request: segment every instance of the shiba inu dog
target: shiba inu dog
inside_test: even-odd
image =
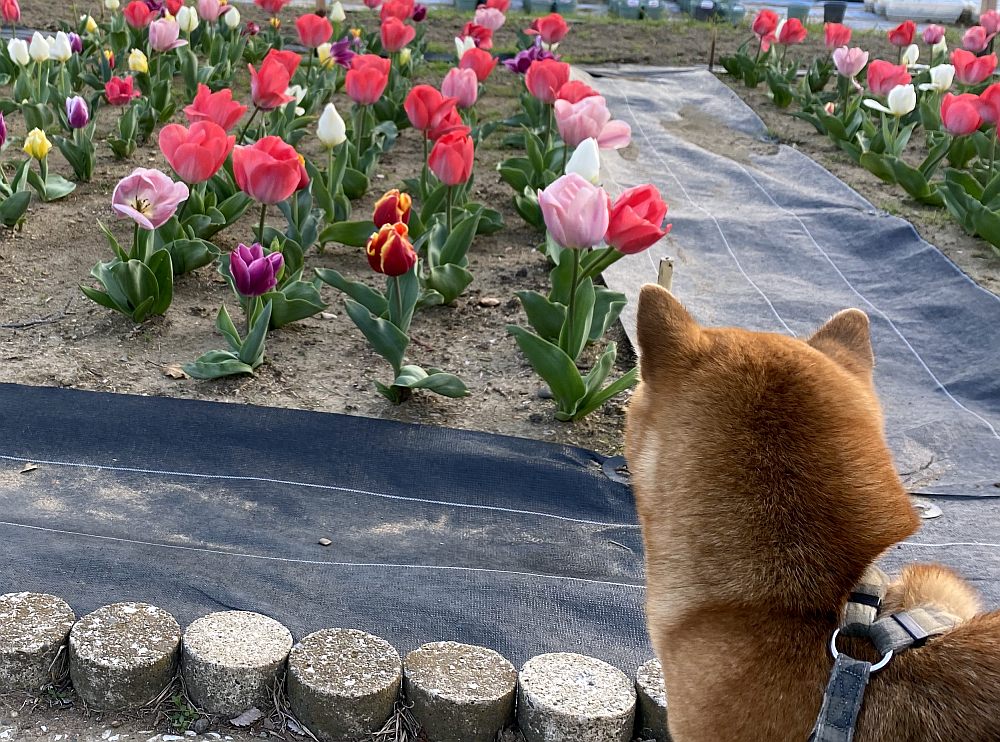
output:
[[[667,290],[651,284],[643,287],[637,312],[641,379],[626,416],[626,454],[646,546],[648,629],[665,674],[672,742],[805,742],[814,724],[833,663],[828,647],[851,589],[884,550],[915,532],[919,521],[897,475],[884,437],[882,414],[872,381],[874,360],[866,314],[853,308],[838,313],[806,341],[773,334],[701,327]],[[882,611],[930,605],[957,617],[957,627],[895,657],[870,681],[857,726],[857,742],[1000,742],[1000,613],[982,614],[974,591],[946,567],[912,566],[889,588]],[[841,639],[839,650],[873,663],[878,657],[863,639]]]

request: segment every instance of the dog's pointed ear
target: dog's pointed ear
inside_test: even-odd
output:
[[[875,361],[871,341],[869,320],[867,315],[859,309],[846,309],[837,313],[829,320],[806,342],[810,345],[836,361],[842,366],[852,372],[869,377],[873,370]]]
[[[667,290],[656,284],[646,284],[641,289],[637,312],[637,334],[642,379],[648,382],[656,380],[668,381],[671,375],[680,369],[681,364],[695,352],[698,346],[699,326],[679,301]]]

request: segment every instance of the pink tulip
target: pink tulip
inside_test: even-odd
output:
[[[955,79],[962,85],[975,85],[981,83],[993,74],[998,62],[996,54],[979,57],[969,51],[959,49],[952,51],[951,62],[955,69]]]
[[[538,192],[538,200],[548,232],[556,243],[565,248],[583,249],[599,244],[603,239],[609,227],[609,198],[606,192],[575,173],[570,173],[559,178],[544,190]]]
[[[979,20],[979,24],[985,28],[988,34],[994,35],[1000,32],[1000,14],[995,10],[989,10],[988,12],[982,13]]]
[[[874,94],[880,96],[886,96],[893,87],[909,84],[912,78],[904,65],[896,65],[884,60],[873,60],[868,67],[867,76],[867,87]]]
[[[478,79],[474,70],[453,68],[446,75],[441,84],[441,93],[446,97],[456,99],[459,108],[466,109],[475,105],[478,95]]]
[[[235,145],[236,136],[227,136],[225,129],[211,121],[197,121],[188,128],[176,123],[166,125],[159,133],[159,144],[161,151],[173,169],[184,182],[194,184],[206,181],[219,171]]]
[[[494,32],[503,26],[506,19],[504,13],[495,8],[480,6],[475,13],[474,20],[475,24],[489,29]]]
[[[574,148],[587,138],[595,138],[602,149],[619,149],[629,145],[631,134],[630,126],[626,122],[618,120],[611,121],[611,114],[603,97],[599,96],[590,96],[573,103],[558,98],[554,104],[555,117],[560,134],[567,146]]]
[[[832,55],[834,64],[839,74],[844,77],[853,78],[858,75],[868,62],[869,58],[869,53],[858,47],[850,48],[844,46],[835,50]]]
[[[982,26],[973,26],[968,29],[962,38],[962,47],[969,51],[978,53],[984,50],[994,35],[988,34],[986,29]]]
[[[926,27],[922,33],[922,37],[925,43],[932,46],[938,44],[945,37],[946,29],[939,25],[930,24]]]
[[[197,13],[202,20],[209,22],[215,22],[226,12],[230,10],[231,6],[227,4],[220,3],[219,0],[197,0]]]
[[[176,21],[164,18],[152,22],[149,27],[149,38],[152,49],[159,52],[165,52],[181,46],[187,45],[188,41],[179,39],[179,26]]]
[[[940,113],[943,128],[954,136],[964,136],[975,132],[982,123],[980,115],[980,102],[978,96],[969,93],[965,93],[957,96],[949,93],[944,96],[941,105]]]
[[[181,202],[187,199],[189,195],[188,185],[174,181],[160,170],[137,168],[117,184],[112,196],[112,207],[121,216],[131,219],[144,229],[152,230],[161,226],[173,216]]]

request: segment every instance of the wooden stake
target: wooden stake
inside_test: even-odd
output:
[[[672,283],[674,268],[673,258],[665,257],[660,260],[658,272],[657,284],[669,291],[672,291]]]

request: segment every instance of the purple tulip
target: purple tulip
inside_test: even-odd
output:
[[[163,18],[152,22],[149,26],[149,36],[150,46],[156,51],[161,52],[165,52],[187,44],[187,40],[179,39],[180,29],[176,21]]]
[[[275,287],[277,283],[277,276],[283,268],[283,255],[279,252],[273,252],[265,256],[260,243],[255,243],[249,247],[241,243],[230,255],[230,271],[238,292],[242,295],[251,297],[263,295]]]
[[[181,202],[188,198],[190,192],[186,184],[175,182],[161,171],[153,169],[137,168],[118,183],[113,193],[112,206],[119,215],[131,219],[144,229],[151,230],[158,228],[173,216]]]
[[[0,148],[2,148],[5,143],[7,139],[8,133],[6,123],[2,112],[0,112]]]
[[[80,96],[75,96],[66,100],[65,105],[67,118],[70,126],[75,129],[79,129],[85,127],[89,122],[89,110],[86,101]]]
[[[548,59],[557,59],[560,57],[541,47],[540,37],[537,37],[536,43],[527,49],[519,52],[511,59],[503,60],[503,64],[511,71],[520,74],[525,74],[533,62]]]
[[[243,30],[241,31],[241,35],[250,37],[251,36],[257,36],[260,32],[260,26],[256,23],[252,21],[248,21],[245,25]]]
[[[83,44],[82,39],[76,32],[70,32],[68,35],[70,43],[70,47],[73,52],[77,54],[81,54],[83,50]]]
[[[428,7],[418,3],[414,5],[414,9],[411,17],[414,22],[421,22],[427,17]]]
[[[349,68],[352,60],[356,53],[351,48],[352,40],[349,36],[345,38],[333,43],[330,50],[330,55],[335,63],[345,68]]]

